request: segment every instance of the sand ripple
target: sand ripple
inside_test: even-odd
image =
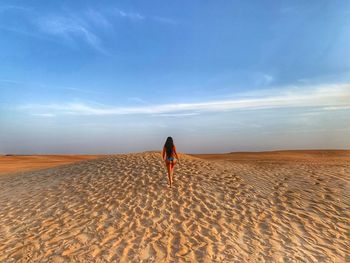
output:
[[[211,162],[184,155],[175,172],[174,189],[167,188],[165,169],[158,152],[112,156],[14,176],[0,178],[0,262],[67,262],[71,261],[86,262],[303,262],[350,262],[350,200],[350,168],[349,164],[326,166],[318,164],[284,164],[276,165],[247,163],[237,164]]]

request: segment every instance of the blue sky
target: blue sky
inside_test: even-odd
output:
[[[160,149],[167,136],[173,136],[179,150],[185,152],[216,152],[327,148],[350,149],[350,2],[346,1],[112,1],[4,1],[0,5],[0,153],[116,153]]]

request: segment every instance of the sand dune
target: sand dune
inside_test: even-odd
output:
[[[79,161],[91,159],[95,159],[99,157],[99,155],[0,155],[0,175],[4,174],[20,172],[41,169],[66,164],[73,163]]]
[[[349,159],[330,164],[307,162],[289,162],[277,164],[273,162],[251,162],[209,161],[182,154],[181,164],[176,167],[174,185],[172,189],[167,188],[165,169],[159,153],[141,153],[139,154],[116,155],[8,177],[0,177],[0,262],[181,262],[350,262],[350,164]]]
[[[223,160],[233,162],[252,162],[259,163],[266,162],[270,163],[293,162],[320,163],[324,164],[350,162],[350,150],[286,150],[284,151],[277,151],[255,152],[236,152],[225,154],[193,154],[193,156],[208,160]]]

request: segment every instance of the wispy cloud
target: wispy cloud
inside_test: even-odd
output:
[[[92,90],[77,88],[70,87],[66,87],[63,89],[79,93],[94,94],[106,94],[105,92]]]
[[[89,10],[85,12],[87,19],[88,19],[95,25],[101,26],[107,28],[108,28],[112,27],[112,23],[110,21],[103,12],[99,12],[95,10],[91,9],[89,9]]]
[[[136,22],[139,21],[147,20],[161,23],[168,24],[172,24],[174,25],[178,23],[174,20],[169,18],[158,16],[147,16],[140,13],[134,12],[129,12],[116,8],[111,12],[119,17],[131,20]]]
[[[262,97],[248,98],[240,98],[225,100],[190,103],[179,103],[152,105],[147,105],[135,107],[125,107],[98,105],[94,105],[82,103],[53,104],[43,105],[34,104],[22,106],[21,108],[31,112],[38,113],[64,114],[85,115],[115,115],[138,114],[164,114],[185,114],[190,115],[207,112],[225,112],[235,110],[252,110],[282,108],[294,108],[317,107],[325,108],[330,107],[350,107],[350,84],[345,85],[331,85],[308,88],[306,87],[285,89],[281,91],[276,90],[271,94],[267,96],[265,92]]]
[[[103,51],[101,44],[101,40],[84,22],[74,18],[62,16],[48,16],[50,17],[45,17],[37,20],[37,24],[41,31],[45,33],[61,37],[69,41],[73,41],[77,39],[81,39],[97,50]]]
[[[191,116],[198,115],[201,113],[197,112],[194,112],[190,113],[164,113],[155,115],[155,116],[166,117],[180,117]]]
[[[10,5],[6,6],[0,6],[0,13],[4,12],[15,15],[17,21],[19,17],[26,21],[29,23],[17,23],[17,26],[1,24],[0,29],[32,37],[39,38],[44,40],[53,41],[52,35],[62,40],[63,39],[72,44],[76,44],[78,41],[85,42],[96,50],[103,52],[105,52],[102,46],[100,37],[98,35],[91,25],[92,24],[107,25],[108,23],[107,19],[98,12],[89,10],[85,13],[82,12],[76,13],[59,12],[55,15],[44,15],[35,11],[36,10],[18,6]],[[17,11],[26,11],[20,15]]]
[[[102,30],[112,30],[117,17],[134,21],[140,21],[144,20],[153,21],[161,23],[176,24],[172,19],[156,16],[146,16],[137,12],[128,12],[117,8],[101,9],[88,9],[74,12],[60,11],[47,15],[38,12],[34,9],[30,9],[26,7],[11,5],[0,6],[0,13],[5,13],[13,14],[13,18],[18,20],[19,16],[19,11],[21,11],[21,17],[25,23],[16,23],[16,25],[4,24],[0,25],[0,29],[28,36],[50,41],[60,40],[60,43],[69,44],[74,47],[80,43],[85,43],[101,53],[108,53],[103,46],[103,36],[106,36]]]
[[[17,81],[18,80],[4,79],[0,79],[0,88],[2,83],[7,84],[11,84],[12,86],[12,84],[16,85],[21,84],[25,84],[25,82]]]
[[[115,8],[114,10],[114,14],[115,14],[121,17],[137,21],[138,20],[144,20],[145,18],[146,17],[138,13],[128,12]]]
[[[36,82],[31,82],[23,80],[7,79],[0,79],[0,89],[9,89],[20,88],[20,89],[25,87],[26,88],[34,87],[41,88],[47,88],[47,86],[42,83]]]
[[[350,110],[350,105],[347,105],[343,106],[334,106],[322,108],[325,110],[332,110],[330,111],[337,110]]]
[[[44,40],[48,41],[52,41],[53,40],[49,38],[44,36],[41,34],[37,33],[34,31],[31,32],[31,31],[24,29],[12,27],[2,26],[0,26],[0,30],[2,30],[18,34],[23,35],[30,37]]]
[[[55,117],[55,115],[51,113],[35,113],[37,114],[32,114],[33,116],[42,117],[48,118]]]
[[[271,84],[274,80],[274,77],[272,75],[264,73],[256,73],[254,76],[254,84],[257,86],[267,86]]]
[[[30,37],[48,41],[53,41],[53,40],[44,35],[39,32],[36,27],[33,27],[33,19],[36,19],[39,15],[34,12],[32,8],[30,8],[23,6],[9,5],[0,6],[0,14],[3,13],[10,16],[8,18],[13,17],[11,18],[17,22],[15,23],[7,23],[3,19],[0,26],[0,30],[18,34]],[[10,20],[12,19],[7,19]]]
[[[10,11],[28,11],[29,9],[25,7],[21,6],[11,5],[2,5],[4,6],[0,6],[0,14],[1,12]]]
[[[150,105],[148,104],[150,103],[145,100],[141,98],[137,97],[131,97],[127,99],[127,100],[131,102],[135,102],[139,104]]]

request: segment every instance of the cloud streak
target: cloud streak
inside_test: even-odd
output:
[[[321,86],[310,88],[292,88],[282,91],[275,90],[273,95],[266,96],[266,92],[262,92],[263,96],[251,98],[235,98],[226,100],[210,101],[191,103],[176,103],[153,105],[147,105],[135,107],[123,107],[115,106],[93,105],[82,103],[50,104],[45,105],[39,104],[33,104],[22,106],[21,109],[38,114],[50,114],[97,115],[117,115],[140,114],[161,115],[165,116],[175,115],[182,116],[212,112],[224,112],[236,110],[257,110],[266,109],[289,108],[319,107],[329,111],[335,107],[350,108],[350,84],[344,85],[333,85]]]
[[[133,21],[138,22],[136,21],[141,21],[148,20],[160,23],[169,24],[170,24],[174,25],[178,23],[175,20],[168,18],[157,16],[146,16],[142,14],[134,12],[127,12],[123,10],[117,8],[113,9],[113,13],[119,17]]]
[[[111,28],[112,26],[112,24],[106,16],[101,12],[95,11],[97,10],[90,9],[85,13],[88,20],[95,25],[104,27],[105,28]]]
[[[0,14],[1,12],[14,11],[28,11],[29,9],[25,7],[13,5],[3,5],[5,6],[0,6]]]
[[[114,11],[115,14],[123,18],[125,18],[137,21],[138,20],[144,20],[145,18],[146,17],[138,13],[126,12],[122,10],[115,8]]]
[[[40,113],[36,114],[32,114],[33,116],[42,117],[48,118],[55,117],[55,115],[50,113]]]
[[[70,41],[77,39],[81,39],[97,50],[102,51],[101,42],[100,38],[83,22],[73,18],[62,16],[52,16],[48,17],[45,17],[38,20],[37,24],[40,30],[45,33],[48,34],[64,38]]]
[[[76,45],[80,43],[86,43],[94,49],[102,53],[108,53],[103,46],[106,34],[106,30],[112,30],[116,21],[116,17],[129,20],[135,22],[146,20],[162,24],[177,24],[174,20],[168,18],[157,16],[146,16],[137,12],[128,12],[117,8],[101,9],[103,10],[88,9],[76,12],[57,12],[51,15],[43,15],[32,9],[24,7],[12,5],[0,6],[0,13],[12,13],[14,19],[19,16],[18,11],[22,12],[21,18],[25,19],[28,23],[17,24],[16,26],[3,24],[0,29],[49,41],[53,41],[54,37],[69,44]]]

